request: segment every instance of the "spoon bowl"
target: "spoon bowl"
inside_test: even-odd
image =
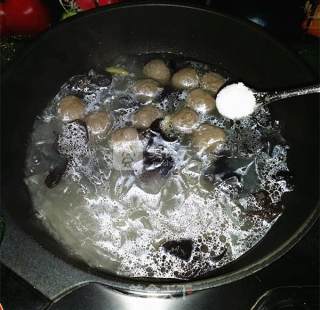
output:
[[[316,93],[320,93],[320,84],[313,85],[289,90],[279,91],[261,92],[248,87],[240,82],[238,83],[230,84],[222,88],[218,93],[216,99],[216,105],[220,114],[227,118],[235,120],[243,118],[248,116],[255,112],[258,109],[273,102],[288,98]]]

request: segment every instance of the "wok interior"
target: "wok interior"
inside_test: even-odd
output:
[[[256,28],[220,15],[186,7],[158,5],[145,6],[133,5],[128,8],[124,5],[113,9],[103,9],[66,22],[56,28],[41,38],[25,57],[20,60],[4,78],[2,109],[3,154],[2,158],[3,174],[3,194],[4,204],[16,219],[26,223],[31,206],[27,190],[23,182],[23,173],[26,147],[35,117],[41,112],[63,83],[71,76],[87,72],[90,68],[103,69],[102,65],[112,62],[117,56],[130,54],[170,52],[204,62],[218,65],[249,85],[262,90],[301,86],[312,82],[312,77],[294,56]],[[253,249],[236,261],[211,275],[225,274],[253,264],[270,254],[285,243],[303,224],[315,210],[318,199],[319,178],[318,171],[319,145],[318,108],[317,96],[313,95],[299,98],[288,99],[285,104],[277,103],[272,108],[273,119],[280,119],[283,135],[291,146],[288,162],[294,177],[295,190],[285,197],[286,210],[265,238]],[[45,243],[55,254],[59,254],[52,241]],[[39,234],[33,237],[39,239]]]

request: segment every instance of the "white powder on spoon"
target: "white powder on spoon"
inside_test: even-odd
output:
[[[231,84],[221,89],[217,96],[216,101],[216,106],[220,114],[227,118],[232,119],[240,119],[244,117],[248,116],[254,112],[256,105],[256,99],[252,90],[244,85],[243,83],[239,82],[240,83]]]

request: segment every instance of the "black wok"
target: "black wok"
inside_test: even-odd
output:
[[[67,254],[62,251],[57,244],[38,230],[31,229],[29,223],[32,216],[32,209],[26,187],[23,182],[23,172],[26,147],[35,117],[40,113],[66,80],[71,76],[86,72],[92,68],[99,68],[119,55],[164,52],[179,54],[205,62],[218,65],[255,88],[263,90],[301,86],[314,82],[312,75],[296,56],[258,27],[250,23],[205,9],[165,3],[126,4],[100,9],[83,14],[62,23],[41,37],[25,55],[7,72],[2,81],[2,202],[5,210],[28,234],[27,239],[34,238],[48,249],[51,254],[46,255],[47,265],[51,265],[57,256],[68,262]],[[280,120],[283,134],[291,147],[289,154],[289,168],[293,172],[295,190],[284,198],[285,210],[282,216],[263,240],[248,253],[234,262],[211,274],[187,282],[193,286],[193,291],[220,285],[240,279],[263,268],[284,254],[301,238],[314,222],[318,214],[319,186],[319,104],[317,94],[304,97],[288,99],[286,104],[274,104],[271,109],[273,118]],[[171,292],[180,291],[186,282],[170,280],[134,279],[123,278],[112,275],[98,273],[100,281],[121,289],[130,289],[132,284],[140,284],[137,288]],[[6,254],[2,253],[1,259],[5,261]],[[50,283],[50,270],[48,270],[48,278]],[[76,268],[85,268],[80,265]]]

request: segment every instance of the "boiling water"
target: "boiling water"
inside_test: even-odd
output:
[[[271,119],[268,110],[262,109],[248,118],[236,122],[232,122],[218,115],[205,116],[202,121],[224,128],[228,137],[219,158],[198,157],[190,147],[188,138],[181,143],[166,143],[165,148],[174,160],[175,166],[169,177],[155,175],[143,180],[137,171],[114,169],[112,149],[110,143],[110,133],[115,129],[130,125],[131,114],[139,108],[139,104],[129,90],[134,81],[141,76],[142,60],[138,57],[121,61],[121,65],[127,67],[130,74],[126,76],[114,76],[111,84],[106,87],[99,87],[90,83],[87,75],[73,77],[61,87],[59,92],[35,122],[26,163],[26,181],[32,197],[35,215],[50,234],[67,249],[71,256],[84,262],[93,268],[98,268],[121,275],[137,277],[177,278],[184,279],[204,274],[237,259],[262,239],[280,215],[282,194],[292,189],[283,175],[289,175],[286,162],[288,147],[279,132],[279,124]],[[81,150],[58,185],[48,189],[44,181],[50,169],[58,159],[54,148],[57,134],[63,126],[56,116],[57,104],[62,97],[71,94],[81,96],[87,105],[87,111],[103,110],[111,112],[114,120],[111,130],[104,139],[92,141]],[[171,112],[183,104],[186,94],[184,90],[161,97],[155,104],[164,111]],[[182,259],[164,246],[164,242],[187,240],[192,246],[190,259]],[[199,72],[209,71],[209,67],[200,63],[190,62]]]

